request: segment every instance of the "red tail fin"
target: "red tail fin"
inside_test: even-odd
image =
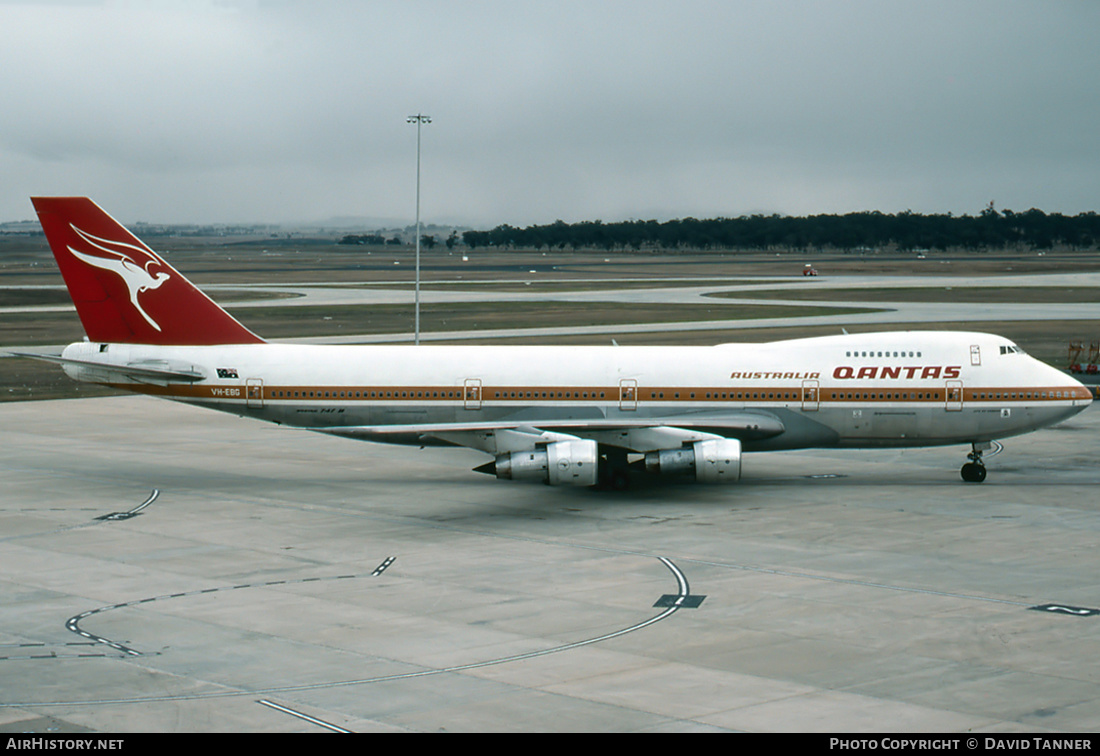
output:
[[[88,198],[76,197],[39,197],[32,201],[89,339],[98,342],[167,345],[204,345],[258,343],[262,341],[199,290],[147,246]]]

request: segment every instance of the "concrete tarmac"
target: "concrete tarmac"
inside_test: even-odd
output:
[[[969,447],[873,451],[822,450],[747,455],[741,484],[718,488],[666,481],[618,493],[517,484],[470,472],[487,457],[469,450],[392,447],[332,438],[142,397],[0,404],[0,730],[7,731],[623,731],[1096,731],[1100,718],[1100,412],[1093,407],[1059,427],[1006,441],[1004,452],[988,458],[985,484],[963,484],[957,472]]]

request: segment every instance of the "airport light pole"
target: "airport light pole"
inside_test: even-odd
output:
[[[422,114],[410,115],[407,119],[407,123],[415,123],[417,127],[417,159],[416,202],[416,230],[415,285],[414,345],[419,345],[420,317],[420,255],[421,237],[420,214],[421,134],[422,124],[431,123],[431,117]]]

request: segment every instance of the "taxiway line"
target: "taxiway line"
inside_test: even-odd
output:
[[[0,702],[0,709],[49,706],[115,705],[235,697],[251,695],[268,695],[345,687],[419,678],[466,671],[546,656],[599,643],[644,629],[672,616],[681,608],[680,604],[687,596],[688,581],[672,561],[662,557],[657,557],[673,574],[678,584],[677,601],[665,610],[645,620],[606,634],[545,649],[460,665],[368,678],[265,688],[252,690],[228,690],[223,692],[125,698],[35,702]],[[80,617],[140,602],[130,602],[87,612]],[[313,579],[289,580],[285,583],[306,582]],[[203,591],[194,591],[180,595],[196,595]],[[74,632],[88,635],[77,628]],[[73,630],[71,619],[69,629]]]

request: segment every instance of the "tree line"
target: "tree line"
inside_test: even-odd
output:
[[[399,235],[387,239],[379,233],[358,235],[352,234],[343,236],[337,243],[343,245],[367,245],[371,246],[392,245],[401,245],[405,243]],[[421,245],[429,249],[433,249],[439,241],[435,235],[421,234]],[[453,230],[444,242],[448,249],[453,249],[459,241],[457,230]]]
[[[1022,212],[995,209],[992,203],[978,215],[922,214],[906,211],[892,215],[875,211],[800,217],[776,215],[757,215],[703,220],[688,218],[667,221],[641,220],[607,223],[598,220],[569,223],[559,220],[551,224],[520,228],[502,224],[488,231],[464,231],[460,238],[472,250],[480,247],[548,249],[657,250],[691,249],[800,250],[826,249],[853,250],[892,247],[904,251],[962,249],[1050,249],[1056,246],[1078,249],[1095,249],[1100,243],[1100,215],[1092,211],[1072,216],[1032,209]]]

